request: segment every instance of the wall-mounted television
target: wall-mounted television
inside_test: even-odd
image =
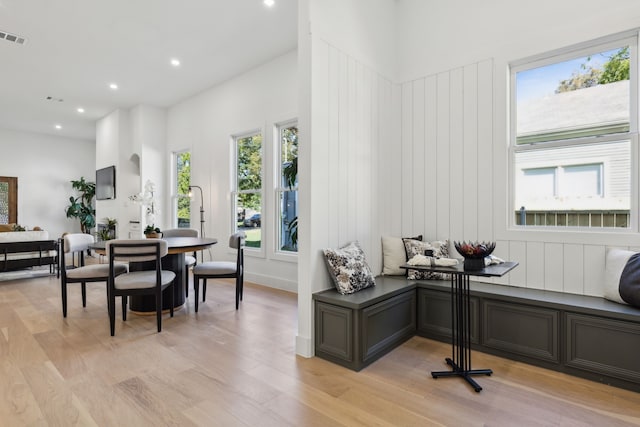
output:
[[[96,200],[108,200],[116,198],[116,179],[115,166],[108,166],[110,167],[103,168],[96,171]]]

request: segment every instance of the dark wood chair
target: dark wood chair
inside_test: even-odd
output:
[[[127,302],[128,296],[149,295],[155,296],[157,323],[157,330],[161,333],[162,323],[162,294],[165,289],[170,288],[169,293],[171,297],[170,312],[172,318],[174,313],[174,292],[173,288],[175,273],[171,271],[162,270],[161,258],[168,253],[168,245],[166,241],[158,239],[145,239],[141,240],[112,240],[106,242],[106,252],[109,262],[109,270],[108,291],[110,327],[111,336],[115,335],[115,296],[120,296],[122,300],[122,319],[126,322]],[[153,270],[133,271],[116,276],[117,261],[148,263],[153,265]]]
[[[109,265],[105,264],[97,264],[85,265],[85,253],[94,242],[94,238],[92,235],[83,233],[67,234],[60,239],[59,258],[60,265],[59,270],[61,282],[61,292],[63,317],[67,317],[67,285],[71,283],[81,283],[82,305],[86,308],[86,284],[92,282],[104,282],[106,290],[106,285],[109,275]],[[127,265],[118,263],[114,267],[114,276],[117,276],[128,271]],[[71,259],[71,265],[66,265],[66,259],[69,255]]]
[[[239,307],[239,303],[243,296],[244,256],[244,248],[246,236],[244,232],[238,232],[229,237],[229,247],[237,250],[236,262],[220,261],[212,261],[199,263],[193,268],[195,297],[195,311],[198,312],[199,280],[203,279],[203,297],[202,301],[204,302],[206,298],[206,293],[207,279],[228,278],[236,278],[236,311]]]

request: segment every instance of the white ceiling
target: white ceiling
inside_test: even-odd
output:
[[[74,138],[95,140],[95,121],[118,108],[130,108],[139,104],[167,107],[297,47],[297,0],[275,0],[275,6],[268,8],[259,0],[0,0],[0,31],[26,37],[24,46],[0,39],[0,128],[58,135]],[[181,61],[180,67],[172,67],[169,60],[175,57]],[[108,84],[115,81],[120,87],[117,91],[110,90]],[[84,114],[76,113],[78,106],[86,109]],[[60,124],[63,129],[55,130],[55,124]]]

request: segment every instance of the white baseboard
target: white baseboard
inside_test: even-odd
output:
[[[303,337],[297,334],[296,339],[296,354],[303,357],[310,358],[314,356],[314,352],[313,343],[311,339],[307,337]]]
[[[250,273],[245,273],[245,280],[254,283],[278,289],[290,292],[298,293],[297,282],[291,281],[276,277],[258,274]]]

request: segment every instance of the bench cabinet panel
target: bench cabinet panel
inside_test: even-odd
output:
[[[640,324],[573,313],[566,313],[567,360],[566,365],[571,367],[635,382],[640,382]]]
[[[426,289],[418,289],[418,310],[417,329],[420,336],[436,339],[449,342],[451,338],[451,293],[449,292]],[[478,298],[471,296],[470,301],[471,333],[470,339],[472,343],[479,344],[479,323]]]
[[[482,342],[484,346],[546,361],[560,363],[559,344],[559,312],[554,310],[493,300],[483,300],[484,333]]]
[[[362,345],[362,354],[364,363],[373,361],[415,334],[416,326],[416,299],[415,292],[407,292],[390,299],[366,308],[362,310],[362,339],[358,340]]]
[[[337,358],[346,362],[353,362],[354,358],[354,354],[353,343],[354,339],[353,334],[354,327],[353,310],[333,305],[320,302],[316,302],[316,335],[316,351],[331,357]]]
[[[332,299],[324,295],[325,301],[315,301],[315,355],[357,371],[368,365],[416,334],[416,295],[415,288],[411,287],[402,292],[370,304],[347,306],[344,298],[337,296]]]

